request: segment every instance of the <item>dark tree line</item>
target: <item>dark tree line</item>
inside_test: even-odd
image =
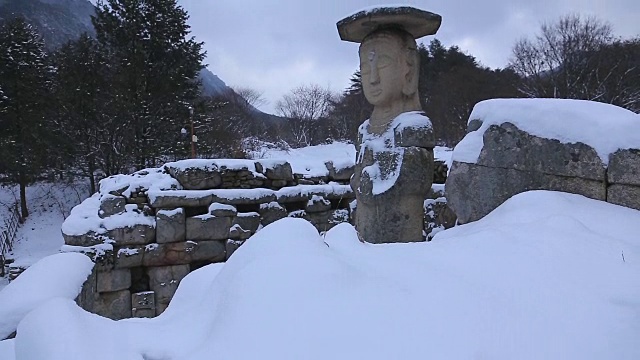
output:
[[[0,180],[20,184],[23,217],[28,216],[24,189],[28,184],[47,173],[67,171],[86,176],[91,184],[91,190],[95,191],[97,177],[153,166],[168,159],[189,157],[190,138],[186,139],[182,131],[192,120],[189,109],[195,107],[206,110],[206,100],[201,98],[197,78],[204,56],[201,43],[189,36],[188,15],[174,0],[99,0],[93,22],[98,38],[85,35],[52,53],[46,53],[41,37],[33,27],[20,17],[5,22],[0,29],[0,136]]]

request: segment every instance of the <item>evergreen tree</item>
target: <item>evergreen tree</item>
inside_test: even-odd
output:
[[[54,57],[56,66],[55,87],[58,130],[65,139],[74,139],[66,147],[67,160],[75,168],[79,168],[84,176],[90,178],[91,193],[96,191],[95,171],[100,168],[108,175],[120,172],[126,163],[127,157],[122,155],[125,150],[121,148],[125,132],[112,115],[111,107],[113,96],[110,85],[110,68],[106,51],[100,47],[96,40],[84,33],[78,40],[69,43],[56,52]]]
[[[51,85],[51,68],[48,64],[43,44],[34,28],[19,17],[6,22],[0,29],[0,87],[3,93],[0,97],[0,160],[0,167],[8,181],[20,185],[20,198],[22,217],[26,218],[29,214],[26,199],[26,186],[40,174],[47,161],[48,147],[50,143],[50,128],[45,112],[47,108],[48,90]]]
[[[193,105],[199,93],[197,75],[204,57],[201,43],[189,36],[188,14],[173,0],[99,0],[93,21],[100,44],[110,51],[113,68],[113,85],[118,97],[112,108],[117,111],[116,118],[124,121],[129,136],[125,142],[129,154],[133,155],[136,168],[152,166],[163,156],[175,154],[182,151],[181,147],[176,145],[180,137],[180,131],[189,121],[189,107]]]

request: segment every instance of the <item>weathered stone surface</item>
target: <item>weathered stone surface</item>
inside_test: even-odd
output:
[[[100,200],[100,205],[99,209],[98,214],[100,218],[105,218],[117,214],[121,213],[125,211],[125,207],[127,203],[127,199],[122,196],[116,196],[109,194],[102,196]]]
[[[217,217],[210,215],[202,215],[193,217],[187,218],[186,227],[186,238],[190,240],[226,240],[229,236],[229,229],[232,223],[232,218],[228,217]]]
[[[548,139],[530,135],[526,132],[519,129],[511,123],[504,123],[499,126],[493,125],[485,132],[483,137],[484,145],[476,165],[494,168],[514,169],[528,172],[580,178],[601,181],[605,181],[605,165],[592,147],[582,143],[572,143],[566,144],[554,139]]]
[[[151,318],[156,316],[155,293],[152,291],[145,291],[132,294],[132,317],[137,318]]]
[[[431,189],[431,184],[433,177],[433,151],[417,147],[404,148],[400,170],[393,185],[383,193],[375,194],[373,190],[374,180],[362,169],[375,163],[382,169],[389,172],[395,168],[395,161],[400,161],[393,156],[401,156],[393,151],[379,151],[374,154],[371,149],[366,150],[362,157],[362,161],[357,164],[355,173],[351,181],[351,187],[357,191],[358,207],[355,226],[362,240],[373,243],[406,242],[414,242],[423,241],[424,214],[423,209],[424,200]]]
[[[94,246],[102,243],[109,238],[104,235],[99,235],[94,232],[90,232],[86,234],[78,235],[69,235],[64,233],[62,233],[64,240],[65,244],[68,245],[86,247]]]
[[[608,187],[607,192],[607,202],[614,204],[620,205],[638,210],[640,210],[640,186],[627,185],[617,184],[613,184]]]
[[[115,262],[114,267],[115,269],[130,268],[142,266],[143,260],[144,250],[145,246],[133,246],[129,247],[118,248],[115,252]]]
[[[150,199],[150,204],[152,208],[167,209],[172,209],[190,207],[208,207],[213,202],[214,202],[212,193],[208,192],[192,192],[185,190],[169,190],[165,191],[162,191],[155,194]]]
[[[132,314],[131,298],[131,294],[129,290],[116,291],[118,292],[101,293],[95,300],[94,305],[93,312],[97,314],[114,320],[119,320],[127,318],[131,318]]]
[[[97,270],[94,266],[91,273],[82,285],[81,290],[77,297],[75,299],[76,304],[83,309],[90,312],[95,312],[96,302],[98,296],[97,285]]]
[[[114,270],[103,272],[98,272],[97,277],[97,290],[99,293],[112,292],[128,289],[131,285],[131,273],[129,269],[114,269]]]
[[[287,212],[285,208],[276,202],[270,202],[272,203],[262,204],[260,207],[259,213],[261,218],[261,224],[264,226],[281,219],[287,217]]]
[[[435,140],[433,130],[430,126],[417,127],[409,126],[400,126],[394,130],[394,141],[396,146],[409,147],[417,147],[431,149],[435,148]]]
[[[287,180],[272,180],[271,183],[271,187],[278,189],[286,186],[287,184]]]
[[[471,119],[468,123],[466,131],[468,133],[479,130],[483,123],[483,121],[479,119]]]
[[[228,260],[231,256],[244,242],[244,240],[236,240],[231,239],[227,240],[225,245],[226,247],[226,253],[227,257],[226,260]]]
[[[159,210],[156,215],[156,242],[160,244],[164,243],[179,242],[185,241],[186,237],[186,221],[184,209],[180,208],[173,210]]]
[[[305,209],[307,213],[312,213],[325,212],[331,210],[331,202],[323,197],[322,196],[314,195],[307,203]]]
[[[271,202],[276,200],[276,196],[272,190],[266,189],[245,189],[241,191],[235,189],[228,192],[218,191],[212,195],[212,202],[216,202],[233,205],[239,205],[258,204]]]
[[[325,162],[325,165],[329,172],[328,176],[330,180],[337,181],[349,181],[349,180],[353,174],[355,167],[355,165],[339,168],[341,169],[336,169],[332,161]]]
[[[260,213],[250,212],[252,213],[238,213],[237,217],[234,219],[233,224],[235,225],[239,225],[242,229],[250,231],[251,233],[255,233],[260,225]]]
[[[622,150],[619,150],[610,156],[607,174],[608,174],[608,182],[611,184],[622,184],[640,186],[640,149],[626,149]]]
[[[154,292],[155,296],[156,313],[159,315],[165,310],[176,291],[180,282],[190,271],[190,265],[178,265],[175,266],[151,267],[147,269],[149,280],[150,289]]]
[[[439,198],[434,200],[430,199],[425,201],[425,232],[428,240],[430,239],[439,231],[453,227],[455,225],[457,218],[454,212],[448,207],[446,199],[442,198]]]
[[[156,244],[148,245],[145,249],[143,261],[143,266],[158,266],[185,265],[195,261],[208,261],[212,262],[223,261],[225,258],[225,251],[224,242],[217,240],[212,241],[188,241],[180,243]]]
[[[270,166],[266,167],[265,172],[264,172],[267,178],[273,180],[284,180],[286,181],[293,180],[293,172],[291,166],[287,161],[283,163],[275,164],[270,164]]]
[[[142,224],[138,224],[131,227],[117,228],[108,231],[109,237],[114,240],[117,245],[143,245],[151,243],[155,241],[156,230],[154,226]]]
[[[333,216],[333,212],[329,211],[324,211],[326,212],[321,212],[305,213],[304,218],[305,219],[313,224],[319,232],[327,231],[336,224],[330,221]]]
[[[466,223],[480,219],[511,197],[519,193],[531,190],[548,190],[561,191],[579,194],[598,200],[606,200],[606,188],[604,182],[580,178],[559,176],[534,172],[527,172],[514,169],[494,168],[472,164],[454,162],[445,186],[448,204],[457,216],[460,223]]]
[[[217,203],[212,203],[209,207],[209,214],[210,214],[217,217],[233,217],[237,215],[237,210],[234,206],[225,204]]]
[[[243,229],[241,226],[236,224],[231,227],[230,232],[229,238],[232,240],[245,240],[249,238],[251,236],[252,232],[248,230]]]
[[[183,188],[189,190],[203,190],[216,188],[222,184],[222,178],[220,172],[216,169],[210,169],[198,167],[183,169],[177,167],[167,166],[168,170],[172,177],[179,181]]]
[[[440,15],[412,7],[407,6],[380,6],[370,9],[360,11],[341,20],[337,24],[338,30],[341,40],[346,41],[361,43],[370,35],[379,29],[392,27],[401,29],[406,32],[414,38],[418,38],[436,33],[440,26],[442,19]]]

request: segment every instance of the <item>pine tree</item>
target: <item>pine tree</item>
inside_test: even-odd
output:
[[[129,136],[127,141],[128,153],[133,154],[136,168],[156,165],[156,159],[182,151],[176,144],[180,137],[180,131],[189,121],[189,106],[193,105],[199,94],[197,75],[203,59],[202,44],[189,35],[188,16],[185,10],[178,6],[176,0],[99,0],[97,6],[97,12],[93,20],[99,42],[112,54],[114,90],[120,95],[114,107],[118,111],[117,118],[127,121]]]
[[[0,98],[0,157],[1,167],[8,181],[19,184],[22,218],[29,215],[26,199],[26,186],[40,173],[46,164],[51,127],[46,116],[48,93],[51,83],[51,67],[48,65],[43,43],[35,29],[21,18],[16,18],[4,24],[0,29],[0,84],[3,94]]]
[[[97,41],[84,33],[80,38],[65,45],[54,54],[56,69],[55,88],[58,130],[65,139],[73,139],[66,148],[67,161],[72,167],[77,168],[89,179],[92,193],[96,191],[95,171],[100,168],[108,175],[122,171],[126,162],[126,156],[120,156],[123,132],[120,127],[115,124],[111,115],[111,106],[113,95],[110,85],[110,68],[106,52],[99,45]]]

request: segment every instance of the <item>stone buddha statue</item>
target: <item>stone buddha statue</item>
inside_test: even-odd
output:
[[[355,225],[361,240],[372,243],[415,242],[424,240],[424,202],[431,188],[433,177],[433,156],[434,138],[430,120],[422,113],[418,95],[419,61],[415,39],[417,34],[428,32],[435,33],[439,24],[440,16],[412,8],[402,7],[376,10],[358,13],[339,22],[338,27],[342,40],[361,42],[359,50],[363,90],[366,98],[374,107],[371,117],[360,126],[358,134],[356,168],[350,184],[357,198]],[[369,30],[363,31],[368,26]]]
[[[419,57],[415,40],[409,33],[398,29],[391,28],[372,33],[366,37],[360,46],[359,52],[360,58],[360,69],[364,94],[368,102],[373,105],[374,109],[369,120],[369,131],[378,134],[382,133],[391,121],[401,113],[421,110],[418,92],[419,66]]]

